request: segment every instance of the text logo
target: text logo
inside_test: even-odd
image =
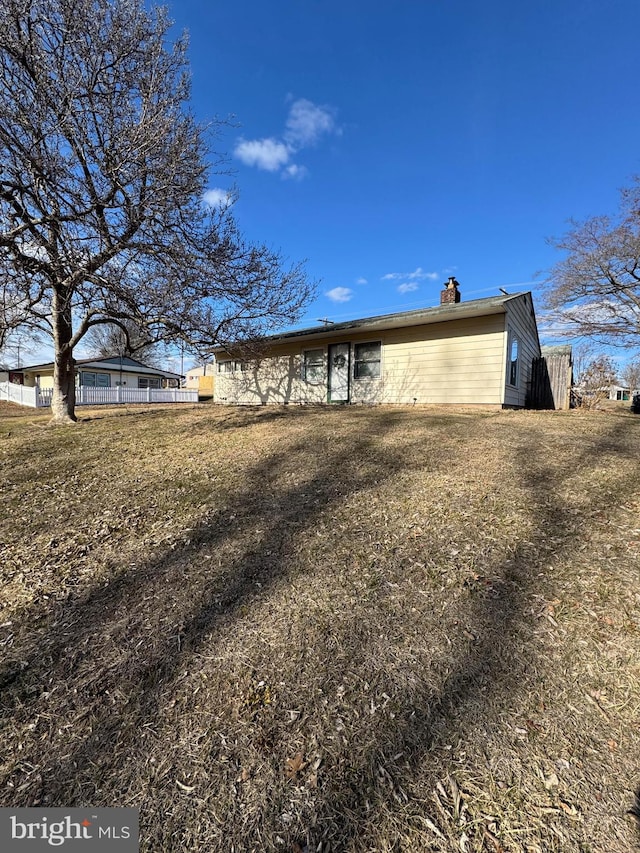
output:
[[[0,849],[5,853],[39,853],[61,848],[70,853],[88,850],[87,840],[91,842],[90,849],[106,853],[139,853],[138,837],[139,825],[139,814],[137,809],[127,808],[68,809],[56,808],[1,808],[0,813]]]

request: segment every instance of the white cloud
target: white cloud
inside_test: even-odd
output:
[[[229,192],[220,188],[213,188],[204,192],[203,199],[204,203],[212,207],[224,207],[230,204],[231,200],[231,196]]]
[[[282,177],[297,180],[299,181],[308,175],[308,171],[306,167],[295,164],[291,164],[282,170]]]
[[[399,285],[397,289],[399,293],[407,293],[415,291],[419,289],[419,285],[414,282],[408,282]]]
[[[335,125],[335,119],[330,109],[324,106],[319,106],[304,98],[295,101],[291,106],[286,122],[285,140],[293,147],[297,149],[314,145],[318,142],[322,135],[333,132]]]
[[[324,294],[334,302],[342,303],[347,302],[353,297],[353,292],[350,288],[340,287],[336,287]]]
[[[291,155],[291,150],[285,143],[273,138],[266,138],[258,140],[240,140],[234,150],[235,156],[248,166],[255,166],[260,169],[272,172],[277,171],[288,163]]]
[[[412,272],[408,273],[389,273],[382,276],[382,280],[396,280],[405,279],[410,281],[421,280],[436,280],[441,276],[436,272],[425,272],[420,266]]]
[[[367,279],[363,277],[359,277],[356,281],[355,283],[359,285],[364,285],[368,283]]]
[[[317,105],[308,99],[300,98],[291,104],[285,124],[285,128],[281,136],[250,140],[239,139],[234,149],[234,155],[246,165],[255,167],[270,172],[280,172],[282,177],[300,180],[307,176],[308,170],[303,166],[291,162],[292,157],[303,149],[316,145],[324,135],[340,132],[336,125],[333,111],[330,107]]]

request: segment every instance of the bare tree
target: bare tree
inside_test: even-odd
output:
[[[609,398],[610,386],[616,382],[616,371],[612,360],[608,355],[600,354],[594,358],[585,368],[582,373],[579,387],[580,395],[580,405],[585,408],[594,409],[599,408],[603,401]]]
[[[636,179],[634,184],[622,192],[620,210],[616,218],[604,216],[595,217],[581,223],[573,223],[566,236],[551,242],[566,255],[553,269],[547,283],[546,302],[552,318],[568,335],[586,337],[603,343],[637,347],[640,342],[640,182]]]
[[[209,350],[214,343],[259,336],[297,318],[314,290],[300,265],[287,267],[280,255],[265,246],[248,244],[239,232],[228,207],[207,208],[202,201],[208,178],[208,133],[191,116],[185,38],[166,46],[170,23],[163,8],[146,10],[143,0],[2,0],[0,7],[0,341],[13,328],[36,330],[52,336],[55,356],[52,414],[59,421],[75,420],[74,348],[92,327],[113,324],[126,331],[128,322],[145,329],[150,341],[182,340],[195,352]],[[223,122],[215,121],[212,130],[219,131]]]
[[[121,325],[107,324],[92,326],[87,333],[84,345],[91,355],[99,358],[113,356],[113,355],[134,357],[143,361],[150,366],[160,366],[161,355],[159,351],[159,345],[147,332],[145,328],[141,329],[130,320],[124,320]]]
[[[603,353],[597,352],[595,342],[582,340],[572,345],[573,382],[576,386],[581,383],[584,373],[596,357],[600,357]]]
[[[7,369],[14,367],[20,368],[26,357],[30,356],[42,346],[42,342],[37,338],[20,329],[9,334],[4,337],[4,342],[0,348],[0,368]]]

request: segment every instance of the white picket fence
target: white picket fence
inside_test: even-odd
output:
[[[198,390],[190,389],[167,388],[163,389],[153,388],[141,389],[125,388],[121,386],[110,388],[81,386],[76,388],[76,405],[107,405],[151,403],[198,403]],[[51,406],[52,389],[40,389],[7,382],[0,382],[0,399],[36,408]]]
[[[4,400],[31,407],[38,407],[38,396],[36,388],[8,382],[0,382],[0,400]]]

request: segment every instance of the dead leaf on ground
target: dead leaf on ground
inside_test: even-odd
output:
[[[560,799],[559,798],[558,803],[561,809],[570,817],[574,818],[578,818],[579,813],[575,806],[571,804],[567,803]]]
[[[307,764],[304,760],[304,755],[302,752],[298,752],[294,757],[286,760],[286,774],[288,779],[294,779],[297,775]]]
[[[505,850],[498,838],[485,827],[484,830],[484,835],[485,839],[491,843],[495,849],[495,853],[505,853]]]

